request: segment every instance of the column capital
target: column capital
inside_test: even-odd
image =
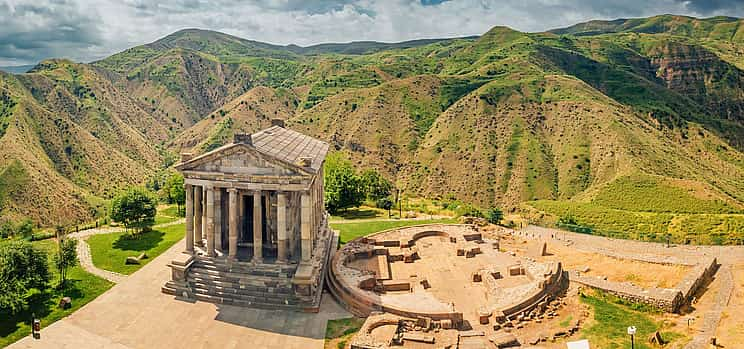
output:
[[[234,188],[229,188],[228,187],[227,192],[232,193],[237,193],[238,191],[238,189]]]

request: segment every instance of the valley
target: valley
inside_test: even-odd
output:
[[[59,60],[44,61],[23,75],[0,74],[0,217],[14,222],[28,216],[41,227],[89,222],[105,216],[106,203],[119,189],[146,182],[160,173],[169,171],[181,152],[205,153],[231,141],[235,133],[249,133],[268,127],[273,119],[284,119],[287,127],[323,140],[350,158],[357,168],[376,168],[407,196],[462,201],[482,208],[499,207],[537,223],[552,225],[570,218],[577,227],[587,227],[601,235],[665,242],[668,233],[678,243],[741,244],[744,238],[744,34],[740,19],[721,17],[703,19],[668,15],[611,22],[595,21],[542,33],[525,33],[498,26],[477,37],[413,41],[395,44],[365,42],[304,47],[272,45],[205,30],[184,29],[147,45],[134,47],[90,64]]]

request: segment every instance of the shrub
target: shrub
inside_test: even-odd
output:
[[[0,310],[5,313],[15,314],[27,305],[27,295],[31,289],[44,289],[50,278],[47,260],[47,254],[42,250],[35,248],[28,242],[21,240],[16,240],[0,245]]]
[[[492,207],[485,212],[485,218],[492,224],[499,224],[503,218],[503,213],[501,209],[494,207]]]

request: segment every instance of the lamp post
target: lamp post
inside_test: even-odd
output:
[[[627,332],[630,336],[631,342],[631,349],[634,349],[634,335],[635,335],[637,330],[635,326],[630,326],[627,328]]]

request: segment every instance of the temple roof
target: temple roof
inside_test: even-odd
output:
[[[252,144],[259,152],[293,164],[298,164],[302,158],[310,158],[312,163],[308,167],[317,172],[325,158],[329,147],[327,143],[314,138],[292,130],[277,126],[272,127],[259,131],[251,135],[252,140]]]
[[[250,135],[236,135],[234,142],[223,146],[193,158],[185,159],[174,167],[180,170],[191,168],[196,165],[219,157],[224,153],[232,153],[231,149],[238,147],[248,147],[254,149],[259,153],[296,168],[302,169],[310,173],[318,173],[328,151],[329,145],[322,141],[295,131],[278,126],[273,126]],[[302,162],[304,158],[309,160],[309,165]]]

